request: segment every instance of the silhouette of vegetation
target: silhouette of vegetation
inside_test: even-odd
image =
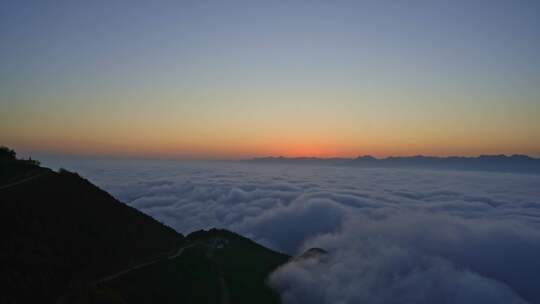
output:
[[[15,151],[9,148],[4,146],[0,146],[0,186],[20,180],[31,177],[38,174],[43,173],[49,170],[44,168],[39,167],[40,163],[37,161],[30,158],[26,159],[18,159]]]
[[[4,146],[0,146],[0,161],[9,160],[14,161],[12,160],[16,160],[16,152],[13,150],[9,148]]]

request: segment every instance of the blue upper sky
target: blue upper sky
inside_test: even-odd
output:
[[[269,154],[349,155],[363,152],[374,154],[476,154],[487,152],[540,154],[540,125],[540,1],[377,1],[3,1],[0,5],[0,116],[3,125],[0,131],[1,141],[23,150],[68,153],[134,154],[143,150],[145,154],[189,156],[231,156]],[[283,140],[292,148],[276,147]]]

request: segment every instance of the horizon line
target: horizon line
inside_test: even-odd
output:
[[[486,153],[471,155],[447,155],[443,156],[430,154],[417,154],[391,155],[379,157],[368,154],[359,154],[356,156],[315,156],[311,155],[299,156],[272,155],[239,157],[235,158],[229,157],[222,158],[218,157],[207,158],[203,157],[191,157],[173,156],[139,155],[99,154],[54,153],[46,152],[28,152],[24,151],[16,154],[20,157],[26,158],[30,157],[34,159],[38,160],[42,157],[49,158],[66,158],[96,160],[130,160],[163,161],[245,161],[268,160],[319,160],[323,161],[328,160],[353,160],[365,158],[375,160],[382,160],[400,158],[433,158],[442,159],[459,158],[476,159],[484,157],[504,157],[508,158],[515,157],[519,157],[528,158],[534,160],[540,160],[540,158],[534,155],[519,153]]]

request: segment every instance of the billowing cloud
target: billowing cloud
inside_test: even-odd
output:
[[[284,303],[540,303],[540,292],[537,288],[540,279],[540,175],[531,175],[446,171],[371,169],[324,166],[264,165],[229,162],[189,163],[181,162],[160,162],[86,161],[60,165],[79,172],[121,200],[184,233],[204,228],[219,227],[231,229],[275,249],[294,255],[312,247],[322,247],[330,253],[325,261],[309,260],[289,264],[277,270],[269,279],[269,284],[281,292]]]
[[[323,262],[312,260],[285,265],[273,274],[270,281],[273,286],[282,292],[285,303],[501,303],[526,303],[524,297],[536,302],[539,295],[537,288],[540,277],[535,259],[540,253],[540,235],[538,230],[512,220],[493,221],[484,219],[465,219],[451,216],[428,213],[393,214],[380,220],[362,215],[349,219],[338,234],[324,234],[309,240],[304,244],[304,248],[321,247],[330,252],[329,257]]]
[[[279,247],[275,248],[286,252],[293,252],[298,249],[298,246],[311,236],[333,232],[339,228],[345,216],[345,211],[339,204],[331,200],[319,198],[307,199],[300,198],[287,206],[272,208],[266,212],[262,212],[257,216],[252,216],[231,227],[234,229],[248,236],[252,236],[256,239],[270,240]]]

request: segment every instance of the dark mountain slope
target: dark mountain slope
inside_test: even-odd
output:
[[[273,251],[237,234],[224,230],[210,229],[212,230],[194,232],[187,237],[183,248],[177,255],[146,267],[134,270],[124,275],[99,284],[93,292],[104,291],[113,292],[128,303],[233,303],[237,304],[246,303],[258,303],[265,304],[280,303],[278,295],[266,285],[267,276],[279,266],[288,261],[289,257]]]
[[[0,152],[0,220],[1,226],[0,281],[5,291],[0,294],[0,303],[228,303],[279,303],[279,296],[265,284],[269,273],[288,260],[288,256],[275,252],[237,234],[224,230],[199,231],[185,237],[148,216],[122,203],[78,175],[64,170],[57,172],[39,167],[39,163],[31,160],[17,160],[11,150],[3,148]]]
[[[270,273],[278,267],[288,261],[290,257],[286,255],[275,252],[235,233],[225,230],[212,229],[209,231],[201,231],[195,232],[187,236],[188,242],[193,243],[203,243],[207,249],[207,257],[216,262],[223,277],[230,291],[229,294],[232,303],[279,303],[279,300],[273,291],[266,287],[266,281]]]
[[[75,174],[64,171],[58,173],[45,169],[36,169],[31,171],[38,172],[35,178],[25,178],[20,182],[0,189],[0,213],[2,250],[0,251],[1,271],[0,284],[7,287],[8,293],[3,293],[0,297],[7,297],[1,303],[9,303],[16,298],[20,304],[37,298],[42,303],[52,302],[69,287],[76,286],[121,269],[144,260],[175,251],[183,241],[183,237],[170,228],[165,226],[146,215],[118,201],[86,180]]]

